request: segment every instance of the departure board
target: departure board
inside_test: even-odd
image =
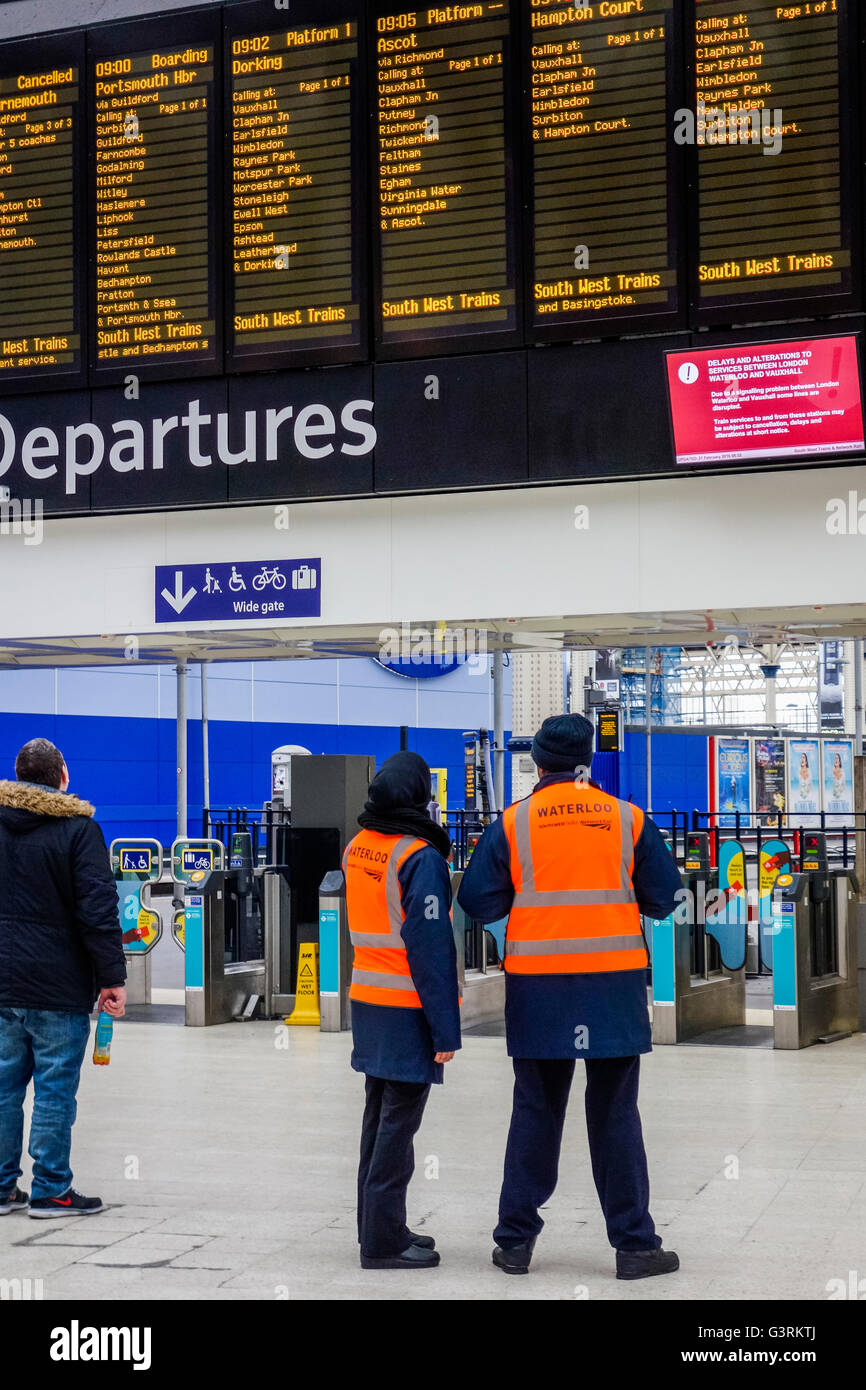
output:
[[[218,349],[215,285],[219,238],[212,203],[211,183],[215,177],[213,129],[216,37],[185,39],[169,46],[122,48],[116,34],[111,54],[91,54],[90,84],[93,107],[93,241],[95,264],[91,342],[93,369],[168,368],[188,372],[198,364],[213,364]],[[167,29],[151,24],[146,29],[164,36]]]
[[[621,319],[669,320],[679,308],[675,173],[681,159],[669,136],[672,115],[676,107],[673,0],[641,0],[640,7],[592,3],[580,9],[570,0],[551,0],[542,7],[527,8],[526,62],[528,159],[532,183],[530,328],[536,338],[573,337],[576,325],[586,324],[590,333],[610,319],[613,332],[622,331]]]
[[[509,0],[485,0],[481,3],[377,13],[371,44],[375,49],[377,200],[378,204],[377,335],[381,348],[400,356],[401,346],[417,351],[434,342],[439,352],[504,341],[517,329],[516,208],[513,202],[511,171],[512,122],[510,94],[514,88],[511,60]]]
[[[365,171],[362,161],[365,115],[360,89],[361,77],[359,21],[350,1],[311,0],[291,7],[292,28],[276,30],[273,3],[254,6],[259,28],[247,8],[230,17],[228,31],[232,188],[231,200],[232,302],[229,350],[235,365],[274,365],[277,359],[327,362],[359,356],[366,345],[362,214]]]
[[[698,169],[698,249],[696,301],[709,321],[720,316],[712,309],[742,302],[750,310],[758,300],[843,295],[850,293],[852,254],[846,166],[847,93],[840,61],[844,0],[780,3],[776,0],[697,0],[695,59]]]
[[[0,390],[6,380],[18,390],[28,377],[39,383],[45,376],[80,377],[84,364],[82,337],[83,284],[79,218],[81,73],[83,42],[72,40],[66,45],[23,44],[4,49],[0,71]]]

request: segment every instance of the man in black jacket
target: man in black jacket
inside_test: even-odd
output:
[[[68,793],[69,775],[61,752],[45,739],[34,739],[21,749],[15,764],[17,782],[0,781],[0,1215],[29,1210],[31,1217],[86,1216],[104,1210],[100,1198],[85,1198],[73,1189],[69,1159],[80,1072],[90,1033],[90,1015],[98,994],[100,1008],[119,1018],[124,1012],[126,974],[116,892],[103,833],[93,819],[94,806]],[[24,1096],[31,1078],[35,1084],[29,1148],[33,1163],[33,1195],[20,1191]]]

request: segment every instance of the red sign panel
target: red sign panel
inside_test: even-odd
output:
[[[725,346],[667,354],[667,368],[676,461],[678,465],[718,464],[727,462],[863,452],[864,448],[863,414],[856,338],[850,336],[743,346]]]

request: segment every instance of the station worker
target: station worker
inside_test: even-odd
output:
[[[343,859],[349,927],[355,954],[350,992],[353,1036],[352,1066],[367,1077],[358,1184],[358,1235],[363,1268],[430,1268],[440,1263],[433,1238],[414,1234],[407,1225],[406,1194],[414,1169],[413,1139],[421,1123],[431,1084],[442,1083],[444,1067],[461,1045],[457,961],[452,923],[448,833],[430,818],[431,772],[421,756],[406,750],[389,757],[369,786],[369,798],[359,819],[361,830],[348,845]]]
[[[662,919],[673,910],[681,879],[659,831],[641,810],[604,792],[590,781],[593,726],[579,714],[545,719],[531,746],[540,779],[529,796],[509,807],[485,832],[473,853],[457,897],[468,917],[486,923],[508,917],[505,946],[507,1048],[516,1074],[493,1263],[510,1274],[527,1274],[542,1220],[538,1213],[555,1191],[564,1121],[576,1059],[586,1064],[585,1108],[593,1176],[616,1259],[617,1277],[630,1280],[677,1270],[677,1255],[662,1250],[649,1210],[649,1180],[638,1106],[639,1057],[652,1049],[646,985],[647,953],[639,914]]]
[[[0,781],[0,1216],[29,1211],[30,1216],[44,1218],[89,1216],[104,1210],[100,1198],[83,1196],[72,1187],[70,1152],[80,1070],[90,1035],[90,1014],[98,994],[100,1008],[118,1017],[124,1013],[126,972],[116,890],[105,842],[91,804],[68,793],[69,775],[62,753],[46,739],[36,738],[20,749],[15,765],[17,781]],[[18,1187],[23,1136],[25,1095],[31,1079],[35,1087],[28,1149],[34,1163],[31,1196]]]

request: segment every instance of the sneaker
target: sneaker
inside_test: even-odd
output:
[[[84,1197],[72,1187],[63,1196],[31,1199],[29,1215],[33,1218],[51,1218],[94,1215],[105,1210],[101,1199]]]
[[[636,1252],[616,1252],[617,1279],[634,1280],[670,1273],[679,1269],[679,1260],[676,1253],[660,1249]]]
[[[0,1198],[0,1216],[9,1214],[13,1212],[24,1212],[28,1210],[30,1202],[29,1195],[17,1187],[5,1196]]]

